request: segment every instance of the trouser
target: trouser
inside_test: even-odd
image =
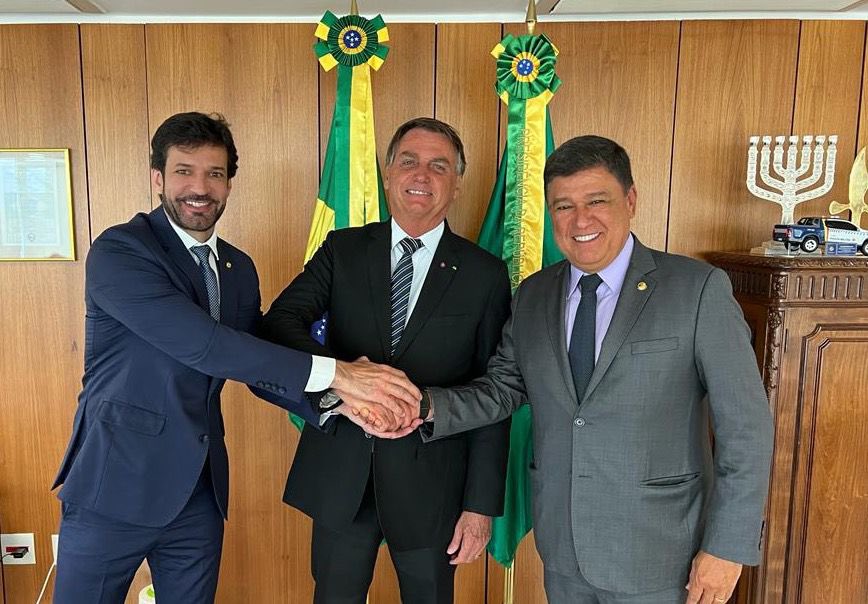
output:
[[[140,526],[114,520],[80,506],[64,503],[60,531],[57,572],[53,602],[57,604],[115,604],[124,601],[136,571],[145,558],[149,563],[156,597],[161,604],[205,604],[214,602],[221,556],[224,522],[214,496],[207,464],[188,502],[176,518],[166,526],[157,528]]]
[[[372,479],[369,479],[361,506],[350,526],[335,530],[314,521],[311,552],[312,572],[315,583],[314,604],[364,604],[373,575],[378,552],[383,536],[377,515]],[[406,604],[451,604],[453,600],[455,566],[450,565],[445,543],[441,546],[403,551],[390,547],[390,554],[397,573],[402,602]],[[408,510],[408,522],[412,522],[412,513]]]

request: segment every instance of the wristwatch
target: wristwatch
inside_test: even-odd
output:
[[[422,390],[422,397],[420,401],[420,408],[419,419],[426,420],[430,412],[431,408],[431,402],[430,395],[427,390]]]
[[[343,403],[342,399],[333,390],[327,390],[320,399],[318,405],[320,412],[325,412],[332,411]]]

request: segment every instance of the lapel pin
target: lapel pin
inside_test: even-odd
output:
[[[440,265],[439,265],[441,269],[446,267],[446,263],[441,261]]]
[[[228,260],[225,264],[225,266],[227,269],[231,269],[232,267],[232,263],[229,261]]]
[[[646,282],[643,281],[639,281],[637,285],[637,289],[640,291],[644,291],[647,289],[647,285]]]

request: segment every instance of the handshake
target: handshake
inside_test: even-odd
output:
[[[361,427],[368,433],[381,438],[400,438],[415,430],[423,421],[419,416],[422,393],[407,377],[402,371],[389,366],[374,363],[363,356],[353,362],[336,361],[335,376],[330,388],[344,401],[335,410]]]

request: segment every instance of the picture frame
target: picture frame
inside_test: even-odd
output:
[[[0,149],[0,261],[76,261],[71,173],[69,149]]]

